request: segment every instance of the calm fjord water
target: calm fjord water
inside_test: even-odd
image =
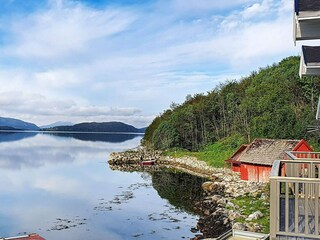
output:
[[[37,232],[48,240],[65,240],[88,239],[92,240],[153,239],[187,239],[194,236],[189,230],[196,225],[197,216],[193,214],[190,199],[200,187],[202,179],[193,178],[185,174],[167,171],[154,173],[148,173],[112,171],[107,164],[108,156],[112,151],[120,151],[136,147],[142,138],[138,135],[116,134],[59,134],[13,133],[0,133],[0,237],[12,236],[23,233]]]

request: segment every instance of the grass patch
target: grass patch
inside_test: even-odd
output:
[[[164,152],[165,156],[170,156],[176,158],[190,156],[196,157],[198,159],[204,161],[210,165],[214,167],[221,168],[225,166],[225,160],[229,159],[232,154],[241,146],[241,144],[245,143],[245,138],[238,134],[227,138],[220,140],[213,144],[208,145],[196,152],[192,152],[184,149],[171,149]]]
[[[257,211],[261,211],[262,212],[264,216],[261,218],[256,220],[252,220],[253,223],[256,223],[262,226],[262,232],[265,233],[269,233],[269,226],[270,222],[269,221],[270,217],[269,210],[269,205],[268,201],[260,199],[253,198],[252,196],[243,196],[237,198],[233,200],[231,200],[231,202],[240,207],[241,213],[246,216],[248,216],[253,213]],[[245,218],[239,218],[235,221],[238,222],[246,222]]]
[[[270,203],[269,205],[270,199],[270,186],[268,183],[260,195],[259,193],[256,197],[245,195],[247,196],[242,196],[231,200],[231,201],[234,205],[239,207],[241,214],[247,217],[251,214],[257,211],[261,211],[262,212],[264,216],[261,218],[256,220],[252,220],[251,222],[256,223],[262,226],[262,233],[264,233],[268,234],[270,231]],[[246,222],[245,218],[239,218],[234,221],[244,223]],[[261,198],[261,194],[262,194],[266,195],[264,199]]]

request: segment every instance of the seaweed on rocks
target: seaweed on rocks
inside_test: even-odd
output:
[[[193,240],[208,238],[213,238],[219,236],[228,230],[232,227],[231,223],[228,217],[228,211],[224,207],[224,197],[217,195],[213,197],[206,197],[201,201],[197,202],[195,205],[195,210],[199,213],[200,217],[198,221],[196,229],[202,233],[202,235],[197,235]]]

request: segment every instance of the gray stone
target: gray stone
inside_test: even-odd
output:
[[[246,227],[247,231],[254,232],[261,232],[262,228],[259,224],[251,222],[250,222],[246,224]]]
[[[231,211],[230,210],[228,216],[230,220],[230,221],[234,221],[235,219],[240,218],[242,217],[241,213],[236,211],[235,212]]]
[[[229,208],[235,208],[235,205],[231,202],[230,201],[226,203],[226,207]]]
[[[262,211],[257,211],[253,213],[248,216],[248,218],[246,218],[246,221],[250,221],[259,219],[263,217],[264,215],[260,212]]]
[[[242,230],[242,231],[246,230],[246,225],[242,223],[238,222],[234,224],[233,223],[232,229],[237,230]]]
[[[214,183],[210,181],[206,182],[205,181],[202,185],[202,189],[205,191],[211,192],[212,191],[214,187]]]
[[[267,198],[265,193],[262,193],[260,197],[261,200],[266,200]]]

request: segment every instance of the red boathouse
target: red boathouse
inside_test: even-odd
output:
[[[309,144],[303,139],[302,140],[264,139],[255,139],[251,144],[247,145],[243,145],[225,162],[231,163],[232,170],[236,172],[240,172],[242,180],[245,180],[259,182],[268,182],[273,162],[276,160],[282,160],[286,158],[286,151],[309,152],[313,152],[313,150]]]

